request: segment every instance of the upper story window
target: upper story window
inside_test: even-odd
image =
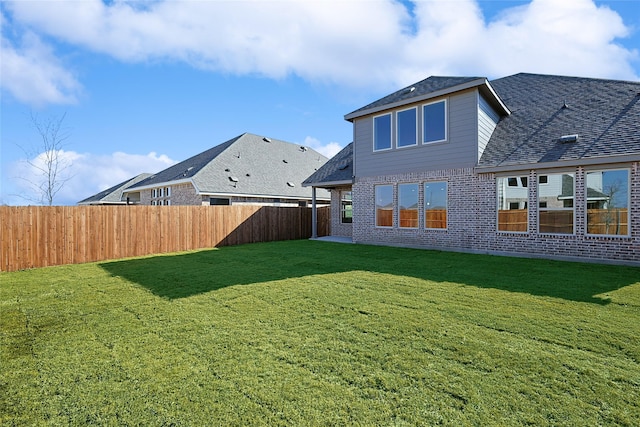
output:
[[[443,141],[447,140],[447,134],[446,130],[447,126],[446,111],[446,100],[436,102],[423,105],[423,143],[431,143]]]
[[[629,171],[626,169],[616,170],[592,171],[586,173],[587,209],[587,234],[615,235],[629,235]]]
[[[410,108],[410,109],[399,111],[397,114],[397,134],[396,136],[397,140],[396,144],[398,148],[417,145],[417,108]]]
[[[384,114],[373,118],[374,126],[373,132],[374,144],[374,151],[387,150],[392,148],[392,142],[391,133],[392,125],[391,114]]]

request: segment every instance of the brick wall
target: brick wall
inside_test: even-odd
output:
[[[351,191],[350,185],[345,187],[341,187],[331,190],[331,236],[352,237],[352,223],[342,223],[341,214],[341,191]]]
[[[528,172],[529,182],[529,229],[528,233],[497,232],[497,217],[496,180],[494,174],[477,174],[470,168],[384,176],[358,178],[353,186],[354,206],[353,242],[400,245],[489,253],[514,253],[537,256],[550,256],[559,258],[628,261],[640,262],[640,166],[637,161],[630,167],[630,236],[599,236],[586,234],[585,170],[580,167],[560,171],[575,173],[575,211],[574,235],[558,235],[538,233],[537,192],[537,173],[534,169]],[[424,203],[423,184],[429,181],[448,181],[448,229],[424,229]],[[418,229],[403,229],[398,227],[397,208],[397,183],[420,183],[419,202],[420,209]],[[393,227],[387,228],[375,227],[375,212],[374,187],[380,184],[394,184],[394,198]]]

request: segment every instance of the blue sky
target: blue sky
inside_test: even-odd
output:
[[[485,76],[491,79],[524,72],[634,80],[640,80],[640,2],[634,0],[612,1],[573,0],[493,1],[459,0],[397,1],[390,0],[300,1],[222,1],[24,0],[0,2],[1,47],[0,56],[0,204],[37,204],[40,195],[31,187],[41,178],[25,161],[37,162],[41,141],[30,120],[32,115],[42,122],[64,116],[63,126],[67,134],[63,154],[66,183],[54,200],[54,204],[69,205],[142,172],[156,172],[247,131],[309,146],[330,156],[352,140],[352,130],[344,115],[395,90],[433,75]]]

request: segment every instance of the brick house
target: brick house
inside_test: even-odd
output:
[[[135,204],[139,203],[139,199],[124,196],[125,190],[150,176],[150,173],[142,173],[132,178],[82,200],[77,203],[79,205],[116,205]]]
[[[353,125],[354,142],[304,181],[303,185],[331,190],[332,235],[351,237],[354,243],[402,245],[446,250],[579,260],[593,260],[640,264],[640,83],[524,73],[489,81],[485,78],[431,77],[382,98],[345,116]]]
[[[223,205],[242,204],[280,206],[307,206],[311,201],[314,190],[301,186],[303,180],[327,162],[326,157],[310,148],[280,140],[245,133],[174,165],[126,188],[122,197],[137,201],[144,205]],[[325,189],[317,193],[317,199],[324,203],[329,203],[329,194]]]

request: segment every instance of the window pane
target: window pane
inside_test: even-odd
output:
[[[418,192],[419,188],[418,184],[402,184],[398,186],[399,223],[399,227],[418,228]]]
[[[425,183],[424,188],[425,220],[425,228],[431,228],[444,229],[447,225],[447,182],[434,182],[432,183]]]
[[[342,191],[341,194],[341,223],[352,223],[352,195],[351,191]]]
[[[391,148],[391,114],[380,116],[374,118],[374,150],[382,150]]]
[[[574,229],[573,223],[574,215],[573,201],[574,195],[574,174],[570,173],[564,174],[552,174],[544,176],[545,180],[540,177],[538,188],[538,201],[539,205],[538,212],[539,231],[543,233],[566,234],[572,234]]]
[[[629,211],[628,207],[629,199],[629,175],[628,170],[615,170],[611,171],[588,172],[586,177],[587,193],[587,234],[629,235]]]
[[[423,127],[424,137],[423,139],[425,143],[432,142],[441,141],[446,139],[446,122],[445,101],[435,103],[426,105],[423,108]]]
[[[393,187],[390,185],[375,186],[376,208],[376,226],[385,227],[391,227],[393,224]]]
[[[528,229],[528,196],[527,181],[526,177],[498,177],[497,182],[498,206],[498,231],[521,232],[526,232]]]
[[[397,113],[397,146],[400,147],[412,146],[417,144],[417,109],[414,108],[409,110],[401,111]]]

